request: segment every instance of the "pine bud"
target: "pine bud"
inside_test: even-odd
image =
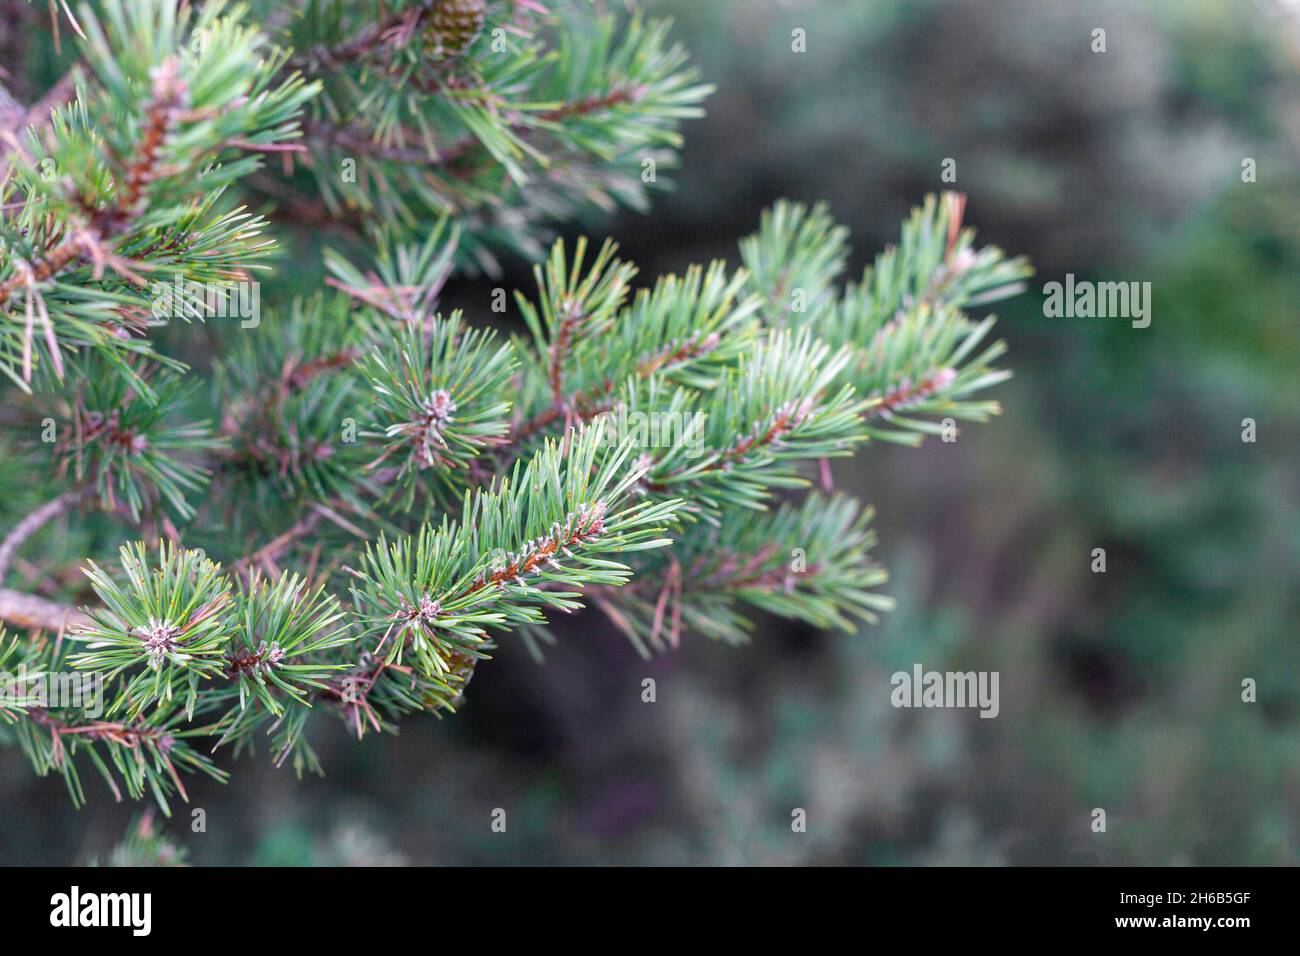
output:
[[[455,57],[461,55],[479,35],[485,22],[485,0],[441,0],[427,22],[425,37],[428,54],[435,58]]]

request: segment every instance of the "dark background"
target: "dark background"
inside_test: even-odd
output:
[[[852,277],[888,241],[952,156],[981,239],[1030,256],[1038,272],[1028,293],[998,309],[1015,379],[995,390],[1005,414],[949,444],[874,447],[835,468],[836,483],[878,506],[879,549],[899,608],[878,626],[831,636],[766,620],[749,648],[729,649],[699,639],[647,664],[594,613],[565,621],[543,667],[510,641],[475,675],[465,708],[453,719],[409,718],[399,737],[353,742],[330,720],[315,731],[328,777],[298,781],[260,755],[236,763],[230,786],[194,779],[191,804],[164,825],[200,864],[467,863],[1286,864],[1300,853],[1300,587],[1300,415],[1297,410],[1300,280],[1300,9],[1294,2],[1011,0],[783,3],[767,0],[648,3],[678,18],[677,34],[718,89],[703,120],[690,124],[677,187],[643,217],[630,214],[588,227],[618,239],[645,279],[717,256],[737,262],[736,244],[774,198],[825,199],[853,233]],[[35,780],[17,750],[0,750],[0,863],[61,864],[105,855],[137,811],[89,781],[91,806],[74,812],[57,779]],[[1001,715],[893,709],[888,675],[920,661],[926,668],[1000,671]],[[1041,288],[1065,275],[1153,283],[1153,324],[1140,330],[1121,319],[1044,318]],[[445,301],[484,313],[491,282],[452,283]],[[792,28],[808,30],[808,53],[790,53]],[[658,703],[641,703],[641,679],[657,680]],[[190,808],[206,810],[207,832],[190,833]],[[1108,573],[1090,573],[1095,547],[1107,549]],[[794,807],[807,809],[808,833],[790,831]],[[1241,182],[1242,158],[1257,160],[1258,182]],[[1241,702],[1241,680],[1258,682],[1258,703]],[[1093,28],[1107,29],[1107,52],[1090,52]],[[496,807],[509,813],[505,835],[488,827]],[[1107,810],[1107,833],[1089,829],[1095,807]],[[1258,442],[1241,441],[1243,418],[1256,420]],[[521,263],[501,284],[528,283]]]

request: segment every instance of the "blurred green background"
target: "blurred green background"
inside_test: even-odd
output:
[[[717,256],[737,262],[735,245],[774,198],[826,199],[853,235],[855,276],[925,193],[943,188],[940,163],[951,157],[981,239],[1030,256],[1038,272],[1028,292],[999,311],[1015,378],[996,392],[1005,414],[947,444],[873,448],[835,468],[836,483],[873,503],[898,610],[877,627],[830,636],[765,621],[751,647],[735,651],[698,640],[647,664],[596,614],[565,621],[544,667],[509,642],[478,672],[457,718],[406,720],[400,737],[355,744],[330,720],[316,731],[328,778],[298,781],[260,756],[237,763],[231,786],[194,780],[191,805],[207,811],[207,833],[191,833],[187,807],[164,825],[198,864],[467,863],[1292,864],[1300,853],[1300,441],[1300,5],[1289,1],[858,0],[663,0],[646,6],[678,18],[677,34],[718,90],[703,121],[690,124],[676,191],[659,198],[652,214],[597,223],[649,277]],[[90,807],[74,812],[56,780],[37,781],[15,750],[0,751],[0,863],[58,864],[105,856],[137,809],[94,790]],[[889,675],[919,662],[929,669],[998,670],[1002,713],[892,709]],[[1152,282],[1153,324],[1136,330],[1124,319],[1044,318],[1041,285],[1065,277]],[[451,286],[445,301],[481,313],[492,282]],[[791,29],[807,30],[808,52],[790,52]],[[656,678],[658,703],[641,702],[642,678]],[[791,832],[792,809],[807,810],[808,833]],[[1092,549],[1106,549],[1107,573],[1091,573]],[[1257,681],[1258,702],[1241,702],[1242,679]],[[489,829],[496,807],[508,811],[506,834]],[[1107,810],[1107,833],[1091,832],[1096,807]],[[1106,29],[1106,53],[1089,49],[1096,27]],[[1244,418],[1257,422],[1257,442],[1241,441]],[[1257,182],[1241,181],[1245,157],[1256,160]],[[519,263],[503,284],[528,286]]]

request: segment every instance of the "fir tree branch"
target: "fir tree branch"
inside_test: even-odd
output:
[[[451,11],[457,41],[444,45],[441,2],[398,3],[375,18],[326,1],[320,14],[291,19],[279,34],[284,45],[298,49],[285,65],[322,82],[323,94],[304,126],[314,154],[307,159],[320,200],[333,216],[350,219],[356,212],[400,225],[417,235],[437,216],[454,213],[467,229],[459,263],[493,271],[500,267],[493,247],[504,246],[533,255],[550,222],[576,208],[643,207],[647,187],[638,174],[645,159],[667,169],[679,144],[678,124],[699,114],[698,104],[710,91],[685,64],[685,52],[667,41],[667,21],[647,21],[638,16],[592,18],[564,2],[549,10],[537,3],[481,0],[482,29],[473,31],[458,19],[472,15],[460,6]],[[356,176],[339,182],[340,163],[353,165]]]
[[[876,613],[892,608],[892,599],[873,590],[887,581],[887,575],[869,556],[876,539],[869,526],[873,514],[848,497],[811,495],[797,505],[788,503],[761,515],[731,516],[706,532],[689,534],[669,552],[648,555],[636,563],[637,576],[626,588],[600,592],[600,607],[643,656],[677,646],[685,629],[736,645],[747,641],[752,624],[737,606],[744,605],[821,628],[852,629],[854,619],[874,622]]]

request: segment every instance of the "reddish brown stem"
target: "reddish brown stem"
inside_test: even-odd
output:
[[[881,397],[880,401],[867,410],[867,416],[890,418],[894,412],[919,403],[951,383],[955,375],[954,369],[944,368],[936,371],[914,385],[905,380]]]
[[[71,625],[89,623],[90,619],[75,608],[11,589],[0,588],[0,619],[18,627],[43,630],[59,633]]]
[[[82,497],[83,492],[79,490],[65,492],[34,510],[21,520],[0,543],[0,584],[3,584],[13,560],[22,544],[50,521],[67,511]]]

